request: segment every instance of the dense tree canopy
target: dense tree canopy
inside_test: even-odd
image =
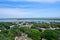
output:
[[[48,40],[58,40],[58,38],[60,34],[59,35],[60,32],[56,30],[46,30],[45,32],[44,30],[42,37],[47,39]]]
[[[4,22],[0,23],[0,40],[14,40],[14,37],[19,34],[21,34],[21,32],[29,34],[28,35],[28,37],[32,38],[34,40],[41,40],[41,38],[44,38],[48,40],[58,40],[58,39],[60,36],[60,29],[58,30],[59,29],[53,30],[47,29],[43,32],[39,31],[39,28],[49,28],[49,25],[55,28],[58,27],[60,27],[60,24],[59,26],[60,23],[50,23],[51,24],[45,23],[31,23],[33,24],[32,28],[27,27],[17,26],[16,24],[7,22],[8,23],[2,23]],[[10,28],[11,25],[14,25],[14,27]]]

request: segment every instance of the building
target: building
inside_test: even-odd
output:
[[[29,36],[25,33],[23,33],[20,35],[15,36],[15,40],[32,40],[32,39],[27,37]]]

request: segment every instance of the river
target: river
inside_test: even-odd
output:
[[[0,22],[60,22],[60,20],[0,20]]]

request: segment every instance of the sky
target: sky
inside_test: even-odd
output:
[[[0,0],[0,18],[60,18],[60,0]]]

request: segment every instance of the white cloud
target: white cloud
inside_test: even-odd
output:
[[[35,17],[56,17],[60,16],[59,13],[60,12],[56,9],[41,9],[37,10],[31,9],[26,9],[14,8],[0,8],[0,19],[1,17],[6,18],[6,17],[9,18],[22,18],[26,17],[24,18],[29,17],[27,18],[32,17],[32,18]],[[58,11],[58,12],[57,13],[57,11]]]
[[[26,10],[25,12],[24,9],[12,8],[0,8],[0,13],[9,14],[17,14],[15,15],[19,14],[22,15],[25,14],[23,15],[27,14]]]
[[[25,17],[23,16],[28,15],[28,12],[24,11],[23,9],[13,8],[0,8],[0,17],[2,14],[2,16],[6,15],[8,18],[8,16],[13,17]]]
[[[59,2],[60,0],[5,0],[8,1],[28,1],[39,2]]]
[[[1,17],[6,18],[22,18],[26,17],[24,18],[29,17],[36,17],[34,16],[35,12],[35,11],[31,9],[26,9],[14,8],[0,8],[0,19]]]

